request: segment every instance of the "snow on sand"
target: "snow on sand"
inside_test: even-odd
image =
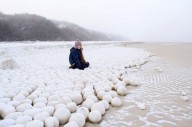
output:
[[[68,69],[69,65],[68,60],[69,50],[71,47],[71,42],[65,43],[53,43],[32,43],[26,44],[22,43],[10,44],[5,43],[1,44],[0,57],[1,68],[0,71],[0,113],[1,117],[0,126],[5,127],[14,125],[31,127],[35,125],[40,127],[47,126],[51,126],[56,127],[60,125],[70,126],[85,126],[87,120],[88,121],[95,123],[101,122],[103,116],[111,106],[109,104],[115,107],[119,107],[123,104],[120,98],[127,94],[127,85],[131,84],[134,85],[139,85],[144,83],[136,77],[128,75],[126,68],[135,66],[137,69],[141,69],[141,66],[149,60],[151,53],[140,49],[115,46],[114,44],[95,44],[98,42],[95,42],[89,45],[88,42],[84,47],[84,51],[85,59],[90,62],[91,66],[83,71],[75,69],[75,70]],[[145,109],[144,105],[140,103],[139,107]]]

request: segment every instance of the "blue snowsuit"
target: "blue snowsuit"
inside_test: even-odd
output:
[[[89,66],[89,64],[88,62],[86,63],[82,61],[81,62],[80,56],[81,52],[80,54],[80,50],[73,47],[70,49],[69,60],[69,61],[71,65],[75,64],[73,67],[73,69],[77,68],[83,70],[85,70],[83,69]]]

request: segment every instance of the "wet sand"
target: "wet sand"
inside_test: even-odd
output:
[[[141,48],[154,53],[159,57],[165,58],[169,61],[173,62],[177,64],[183,65],[183,66],[187,65],[191,66],[192,58],[192,43],[137,43],[127,44],[126,43],[122,45],[124,46],[137,48]]]
[[[122,97],[123,101],[123,106],[120,108],[115,108],[111,107],[104,116],[102,122],[95,124],[87,123],[85,127],[126,127],[130,126],[135,127],[139,127],[143,126],[150,127],[191,127],[192,123],[192,59],[192,44],[182,43],[134,43],[126,43],[119,46],[134,48],[141,48],[156,54],[144,65],[139,69],[131,68],[135,70],[127,69],[128,75],[132,75],[137,76],[145,82],[142,85],[135,87],[128,86],[129,93],[126,97]],[[137,107],[137,102],[143,103],[146,107],[146,109],[142,110]],[[185,92],[188,95],[184,96],[180,93]],[[182,98],[187,96],[188,100],[187,101]],[[162,71],[158,71],[159,67]]]

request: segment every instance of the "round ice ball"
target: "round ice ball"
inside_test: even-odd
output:
[[[117,94],[121,96],[123,96],[127,94],[127,89],[123,86],[118,86],[117,89]]]
[[[110,103],[112,99],[112,96],[109,94],[107,94],[103,96],[102,99],[103,100],[109,101],[107,102]]]
[[[89,113],[89,109],[85,107],[81,107],[79,108],[78,108],[76,112],[79,113],[83,114],[85,116],[85,120],[87,118]]]
[[[32,117],[31,116],[23,115],[25,116],[21,116],[17,118],[16,123],[17,124],[24,124],[24,125],[29,122],[32,121]]]
[[[94,106],[91,107],[91,111],[98,110],[100,113],[101,111],[101,115],[103,115],[105,112],[105,107],[103,103],[102,102],[98,102],[92,105]]]
[[[23,103],[25,104],[21,104],[16,107],[17,112],[23,112],[28,109],[31,109],[32,107],[32,105],[27,103]]]
[[[15,108],[11,105],[2,103],[0,103],[0,116],[4,118],[5,118],[5,116],[11,113],[15,112]]]
[[[26,127],[44,127],[44,123],[42,121],[38,120],[34,120],[29,122],[26,124]]]
[[[13,100],[18,101],[24,100],[25,98],[25,96],[20,94],[21,95],[18,95],[14,97],[13,96]]]
[[[34,103],[33,108],[41,108],[46,107],[46,104],[42,102],[39,102],[35,104]]]
[[[98,98],[94,95],[91,95],[87,96],[87,99],[90,99],[94,101],[95,102],[99,101],[98,100]]]
[[[50,116],[51,115],[47,112],[39,112],[41,113],[37,113],[34,117],[34,120],[39,120],[43,122],[46,121],[44,120]]]
[[[111,101],[111,105],[114,107],[120,107],[122,104],[121,100],[117,97],[113,98]]]
[[[35,104],[39,102],[45,103],[46,104],[47,103],[47,99],[44,97],[40,97],[38,98],[37,98],[33,100],[33,104]]]
[[[52,116],[55,110],[56,109],[52,106],[45,106],[47,107],[43,107],[42,110],[43,111],[47,112]]]
[[[70,117],[69,122],[75,121],[80,127],[83,127],[85,124],[85,116],[83,114],[79,113],[75,113]]]
[[[116,91],[112,91],[112,90],[108,92],[112,97],[112,98],[117,97],[117,92]]]
[[[0,127],[7,127],[11,126],[15,124],[15,120],[11,119],[3,119],[5,120],[0,120]]]
[[[95,102],[94,101],[90,99],[86,99],[82,104],[82,106],[88,108],[90,110],[92,106]]]
[[[64,127],[78,127],[80,126],[76,123],[78,122],[72,121],[64,125]]]
[[[97,95],[98,99],[100,99],[101,100],[103,96],[107,94],[105,91],[100,91],[100,93],[99,91]]]
[[[66,106],[70,111],[71,113],[76,111],[77,107],[76,103],[72,102],[69,102]]]
[[[6,115],[4,119],[11,119],[15,120],[19,117],[23,115],[23,113],[21,112],[13,112],[11,113],[7,115]]]
[[[77,105],[81,104],[83,100],[82,95],[78,93],[75,93],[71,95],[71,100],[77,104]]]
[[[102,115],[101,117],[101,112],[98,111],[98,110],[94,110],[90,112],[88,116],[89,120],[93,123],[97,123],[101,121]]]
[[[126,78],[123,79],[123,80],[127,86],[128,85],[130,84],[130,79],[126,77]]]
[[[33,117],[38,113],[41,112],[41,109],[33,108],[32,109],[28,109],[24,111],[24,115],[27,115]]]
[[[60,124],[64,124],[67,123],[67,122],[69,119],[71,115],[70,111],[66,108],[59,108],[58,110],[57,108],[53,116],[57,118],[58,119]]]
[[[109,102],[107,100],[103,100],[101,101],[105,107],[105,110],[108,110],[109,108]]]
[[[61,101],[65,104],[70,103],[68,102],[72,102],[71,98],[67,97],[62,97]]]
[[[49,96],[48,101],[57,101],[61,99],[59,95],[51,95],[53,96]]]
[[[59,127],[59,122],[57,118],[55,117],[49,117],[45,119],[45,127]]]

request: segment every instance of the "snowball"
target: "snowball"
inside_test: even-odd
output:
[[[5,119],[11,119],[15,120],[19,117],[23,115],[23,113],[21,112],[14,112],[12,113],[11,113],[6,116],[5,115]]]
[[[32,105],[27,103],[23,103],[25,104],[21,104],[16,107],[17,112],[23,112],[28,109],[31,109],[32,107]]]
[[[50,93],[42,93],[41,97],[48,98],[50,95]]]
[[[123,79],[123,80],[127,86],[128,85],[130,84],[130,79],[126,77],[126,78]]]
[[[17,118],[16,123],[17,124],[24,124],[24,125],[29,122],[32,121],[32,117],[25,115],[26,116],[21,116]]]
[[[9,98],[2,98],[1,100],[0,98],[0,103],[7,103],[11,101],[11,99]]]
[[[159,67],[158,67],[155,69],[159,72],[160,72],[164,71]]]
[[[42,121],[38,120],[34,120],[32,121],[27,123],[26,126],[27,127],[44,127],[44,123]]]
[[[113,98],[111,101],[111,105],[114,107],[118,107],[122,105],[122,104],[121,100],[117,97]]]
[[[57,118],[55,117],[49,117],[45,119],[45,127],[59,127],[59,122]]]
[[[88,108],[90,110],[92,106],[95,102],[94,101],[90,99],[86,99],[82,104],[82,106]]]
[[[48,112],[39,112],[41,113],[37,113],[34,117],[34,120],[39,120],[43,122],[46,121],[44,120],[50,116]]]
[[[62,98],[61,102],[65,104],[70,103],[68,102],[72,102],[71,98],[67,97],[62,97]]]
[[[27,99],[33,100],[38,97],[36,94],[32,94],[28,96]]]
[[[17,93],[12,92],[8,92],[5,96],[5,97],[12,98],[17,95],[15,94]]]
[[[34,117],[37,113],[41,112],[41,109],[33,108],[32,109],[28,109],[24,111],[24,114],[29,116]]]
[[[57,118],[58,119],[60,124],[64,124],[67,123],[67,122],[69,119],[71,115],[69,110],[66,108],[60,108],[56,110],[53,116]]]
[[[6,104],[9,104],[13,106],[13,107],[17,107],[20,103],[20,101],[11,101]]]
[[[70,111],[71,113],[76,111],[77,107],[76,103],[72,102],[69,102],[67,105],[67,107]]]
[[[100,122],[102,117],[100,112],[97,110],[93,110],[95,111],[91,111],[88,116],[89,120],[93,123],[95,123]]]
[[[13,96],[13,100],[18,101],[24,100],[25,98],[25,96],[23,95],[18,95],[14,97]]]
[[[120,79],[116,78],[111,81],[115,84],[116,84],[120,81],[118,80]]]
[[[137,103],[137,107],[142,110],[145,110],[146,109],[144,104],[142,103]]]
[[[187,96],[180,96],[181,99],[187,101],[189,100],[189,97]]]
[[[138,86],[140,83],[139,79],[135,78],[134,78],[130,80],[130,85],[133,86]]]
[[[105,91],[107,92],[113,89],[112,88],[112,87],[107,85],[107,86],[104,87]]]
[[[80,127],[83,127],[85,124],[85,116],[83,114],[79,113],[76,113],[72,114],[72,115],[69,120],[69,122],[75,121]]]
[[[79,113],[83,114],[85,116],[85,120],[88,116],[89,112],[88,108],[84,107],[79,107],[81,108],[78,108],[76,112]]]
[[[95,102],[99,101],[98,100],[96,96],[94,95],[91,95],[87,96],[87,99],[90,99],[94,101]]]
[[[47,106],[55,106],[60,103],[57,101],[49,101],[47,104]]]
[[[123,81],[119,81],[118,83],[124,86],[126,86],[126,83]]]
[[[0,116],[4,118],[5,118],[5,116],[11,113],[15,112],[15,108],[11,105],[2,103],[0,103]]]
[[[40,98],[37,98],[33,100],[33,104],[35,104],[39,102],[45,103],[46,105],[47,101],[47,98],[43,97],[38,97]]]
[[[181,93],[182,96],[187,96],[187,92],[183,91]]]
[[[87,93],[83,94],[83,98],[85,99],[90,95],[94,95],[94,92],[85,92]]]
[[[127,90],[124,86],[120,85],[122,86],[118,86],[117,89],[117,94],[121,96],[123,96],[127,94]]]
[[[108,110],[109,109],[109,105],[108,101],[104,100],[101,101],[105,107],[105,110]]]
[[[100,91],[100,93],[99,91],[97,95],[98,99],[102,99],[103,96],[107,94],[105,91]]]
[[[22,90],[24,91],[20,91],[19,94],[26,96],[25,97],[29,96],[29,95],[28,91]]]
[[[88,92],[92,92],[90,93],[94,92],[93,88],[86,88],[81,91],[81,92],[83,95]]]
[[[71,121],[73,122],[70,122],[63,126],[66,127],[79,127],[79,126],[75,121]]]
[[[111,98],[117,97],[117,92],[115,91],[111,91],[107,92],[113,97]]]
[[[53,96],[49,96],[48,101],[57,101],[61,99],[60,96],[56,95],[51,95]]]
[[[77,104],[77,105],[81,104],[83,100],[82,95],[78,93],[75,93],[71,95],[71,100]]]
[[[8,69],[13,69],[17,67],[18,66],[16,62],[15,61],[11,59],[6,59],[8,60],[5,60],[1,62],[1,67],[0,65],[1,69],[5,70]]]
[[[55,108],[52,106],[45,106],[47,107],[43,107],[42,110],[43,111],[47,112],[52,116],[54,113]]]
[[[27,104],[32,104],[32,100],[28,99],[25,99],[21,101],[20,104],[29,103]]]
[[[22,124],[18,124],[16,125],[12,125],[8,127],[24,127],[26,126]]]
[[[91,111],[98,110],[100,113],[101,111],[101,115],[103,115],[105,112],[105,107],[103,103],[102,102],[98,102],[92,105],[94,106],[91,107]]]
[[[34,108],[41,108],[46,107],[46,104],[42,102],[40,102],[36,103],[33,107]]]
[[[7,127],[15,124],[15,120],[11,119],[3,119],[5,120],[0,120],[0,127]]]
[[[109,94],[107,94],[103,96],[102,99],[103,100],[109,101],[107,102],[110,103],[112,99],[112,96]]]
[[[55,107],[55,109],[64,108],[66,108],[66,105],[64,104],[56,104]]]

